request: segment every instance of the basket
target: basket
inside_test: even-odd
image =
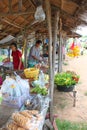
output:
[[[26,78],[35,79],[37,79],[39,74],[39,69],[35,68],[29,68],[24,70],[24,75],[25,73]]]

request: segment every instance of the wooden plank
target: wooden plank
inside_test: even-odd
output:
[[[50,108],[50,118],[52,122],[53,119],[53,83],[54,85],[53,80],[53,74],[52,61],[52,30],[51,17],[51,10],[50,1],[49,0],[45,0],[46,13],[47,17],[48,30],[49,38],[49,74],[50,80],[49,78],[50,90],[50,95],[51,99]]]
[[[17,28],[21,29],[23,28],[18,25],[10,22],[10,21],[6,19],[2,19],[0,20],[12,26]]]
[[[10,12],[6,13],[0,12],[0,17],[6,17],[10,15],[16,15],[14,16],[23,15],[34,14],[36,12],[33,10],[27,10],[29,11],[25,11],[19,12],[21,11],[15,12]]]

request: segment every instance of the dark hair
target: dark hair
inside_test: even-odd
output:
[[[17,44],[13,42],[13,43],[10,44],[11,47],[12,45],[16,47],[17,50]]]
[[[37,40],[36,43],[37,44],[41,44],[43,42],[41,40]]]

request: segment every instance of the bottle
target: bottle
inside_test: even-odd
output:
[[[39,78],[40,85],[43,87],[45,86],[45,77],[43,71],[40,71]]]

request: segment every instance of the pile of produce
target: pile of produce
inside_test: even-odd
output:
[[[37,86],[31,90],[31,93],[35,93],[40,94],[44,96],[46,96],[48,93],[48,91],[46,87],[40,87],[39,85],[35,85]]]
[[[73,57],[78,57],[80,54],[80,48],[78,46],[74,46],[72,50],[70,49],[68,53],[67,54],[68,56]]]
[[[72,85],[76,85],[77,84],[79,80],[79,76],[74,72],[70,71],[66,71],[68,72],[59,73],[55,75],[55,77],[54,81],[57,86],[63,86],[70,87]]]
[[[67,73],[72,75],[72,78],[77,84],[79,81],[80,76],[78,75],[73,71],[67,71]]]

